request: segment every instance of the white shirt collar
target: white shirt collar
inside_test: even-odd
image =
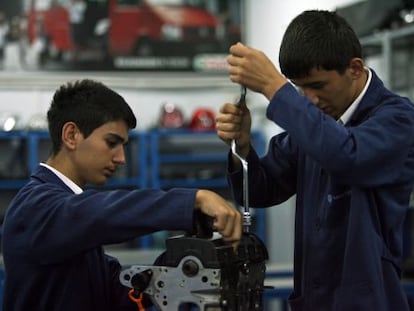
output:
[[[361,101],[367,90],[372,78],[372,73],[370,69],[368,68],[364,68],[367,70],[368,76],[367,81],[362,91],[359,95],[338,120],[338,122],[343,122],[341,123],[346,124],[349,120]]]
[[[45,167],[52,171],[54,173],[71,189],[75,194],[79,194],[83,192],[83,189],[81,188],[71,180],[63,174],[54,168],[44,163],[40,163],[40,165]]]

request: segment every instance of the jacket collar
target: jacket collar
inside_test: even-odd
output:
[[[380,101],[379,97],[384,94],[383,90],[386,90],[383,83],[377,75],[374,70],[370,68],[372,75],[371,82],[368,88],[366,93],[350,119],[348,124],[351,126],[358,124],[367,117],[368,117],[371,111],[377,106]]]
[[[69,192],[73,192],[57,175],[47,168],[43,166],[39,165],[35,168],[35,169],[31,175],[31,179],[36,179],[41,182],[43,183],[47,183],[54,184],[59,187],[63,188]]]

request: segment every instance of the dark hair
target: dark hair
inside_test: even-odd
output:
[[[362,58],[362,48],[357,36],[351,26],[347,23],[345,19],[333,12],[321,10],[309,10],[302,13],[294,18],[288,26],[283,38],[280,49],[279,60],[281,71],[287,78],[302,78],[308,75],[313,68],[328,70],[335,70],[342,74],[349,65],[352,58]]]
[[[70,121],[74,122],[78,127],[86,139],[95,129],[108,122],[115,121],[124,120],[129,129],[135,128],[136,124],[136,119],[133,112],[129,106],[120,95],[103,84],[96,81],[86,79],[73,82],[69,82],[58,89],[54,95],[49,109],[47,114],[49,133],[52,143],[52,154],[56,155],[59,151],[62,143],[61,138],[62,129],[64,124]]]

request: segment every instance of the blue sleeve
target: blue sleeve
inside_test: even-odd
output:
[[[413,151],[414,137],[414,106],[406,99],[386,91],[380,93],[371,92],[366,94],[363,100],[370,103],[370,113],[353,125],[346,127],[337,123],[334,119],[324,113],[310,102],[306,97],[300,95],[291,84],[286,84],[275,95],[268,107],[266,116],[287,131],[292,141],[300,148],[301,152],[312,159],[327,171],[343,182],[363,187],[374,187],[388,183],[405,182],[410,178],[414,169],[414,155]]]
[[[62,261],[77,254],[99,246],[118,243],[146,234],[161,230],[184,230],[192,233],[193,227],[193,214],[196,189],[174,189],[167,191],[146,189],[133,191],[123,190],[104,191],[88,190],[76,195],[49,183],[32,186],[28,185],[16,197],[13,204],[16,208],[9,208],[9,217],[17,217],[19,225],[14,226],[15,230],[20,226],[25,229],[26,235],[16,231],[15,239],[22,239],[19,243],[27,244],[26,250],[30,250],[27,255],[37,261],[43,263],[50,263]]]

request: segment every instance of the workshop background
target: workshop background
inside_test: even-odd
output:
[[[83,78],[100,80],[120,93],[132,107],[138,119],[138,127],[131,135],[131,143],[128,147],[128,163],[109,183],[108,188],[161,187],[167,189],[174,186],[205,187],[218,191],[230,199],[224,176],[227,147],[214,134],[214,115],[224,102],[234,102],[239,97],[240,87],[229,81],[224,69],[228,45],[239,40],[265,52],[277,65],[279,45],[286,27],[293,17],[307,9],[336,9],[348,19],[361,38],[367,62],[379,75],[390,88],[414,100],[414,39],[414,0],[408,0],[312,0],[290,1],[260,0],[209,0],[191,2],[204,4],[206,26],[211,19],[206,15],[213,15],[219,22],[220,41],[197,45],[187,41],[179,48],[161,45],[142,40],[134,46],[133,53],[125,52],[115,57],[109,51],[114,39],[102,36],[109,27],[108,20],[112,15],[106,11],[94,17],[99,23],[99,29],[95,29],[93,48],[75,48],[66,41],[59,42],[46,28],[47,14],[40,13],[66,1],[46,0],[31,1],[1,0],[0,5],[0,221],[2,221],[8,202],[27,179],[31,169],[40,161],[46,159],[48,150],[45,115],[55,88],[68,81]],[[265,242],[269,251],[269,269],[280,271],[284,278],[291,270],[293,255],[294,198],[283,204],[266,210],[253,210],[254,229]],[[163,250],[165,237],[175,233],[162,232],[126,243],[108,247],[108,251],[119,257],[124,264],[150,262]],[[265,119],[266,102],[265,97],[248,92],[247,99],[253,114],[254,144],[261,154],[265,152],[268,138],[282,130]],[[414,233],[410,225],[412,214],[410,210],[406,228],[406,256],[407,276],[411,276],[411,259],[414,255],[411,240]],[[281,300],[268,305],[270,311],[286,308],[282,295],[274,297]],[[89,0],[95,5],[95,14],[107,0]],[[281,293],[288,292],[291,280],[281,284]],[[117,0],[124,5],[132,5],[140,0]],[[175,36],[177,29],[169,29],[169,35]],[[61,32],[57,38],[64,36]]]

